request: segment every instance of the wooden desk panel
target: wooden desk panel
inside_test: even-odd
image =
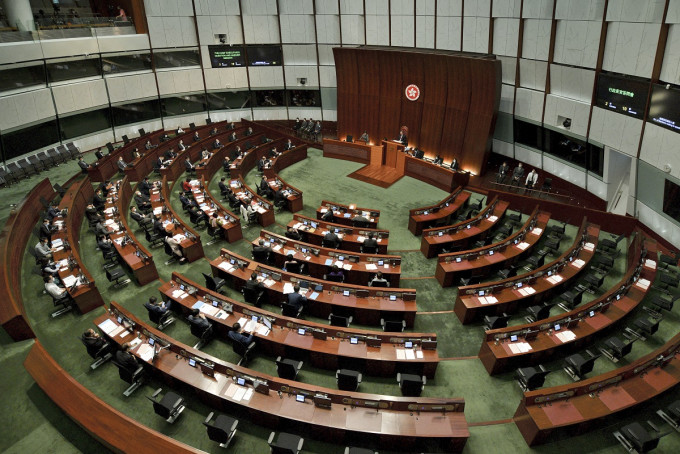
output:
[[[237,241],[243,238],[242,227],[238,216],[225,208],[217,199],[213,197],[209,190],[207,181],[192,180],[191,183],[193,197],[199,207],[210,219],[214,213],[217,213],[223,237],[230,243]]]
[[[311,244],[289,239],[284,236],[278,235],[268,231],[262,230],[260,236],[252,241],[253,246],[258,245],[259,240],[271,241],[275,240],[276,245],[272,245],[272,250],[275,263],[279,267],[283,267],[289,253],[292,253],[294,258],[305,264],[306,271],[310,276],[321,278],[332,270],[333,264],[341,263],[343,267],[352,267],[349,269],[342,269],[347,283],[362,285],[367,285],[372,276],[380,271],[393,289],[399,287],[401,270],[401,256],[354,253],[349,255],[359,259],[353,263],[346,254],[335,249],[320,247]],[[312,253],[312,249],[319,250],[318,256]],[[382,266],[378,265],[378,261],[385,262]]]
[[[459,287],[458,293],[454,307],[454,311],[463,324],[469,323],[482,318],[486,315],[500,315],[504,313],[515,313],[522,307],[541,303],[545,300],[558,293],[577,278],[587,267],[594,254],[598,242],[599,226],[590,225],[584,220],[575,238],[574,244],[557,259],[529,273],[499,281]],[[518,283],[523,283],[522,291],[517,287]],[[497,301],[488,302],[489,295]],[[533,293],[527,293],[527,288],[533,289]],[[485,295],[479,296],[481,289]],[[546,275],[551,271],[551,276]]]
[[[366,208],[359,208],[354,205],[347,205],[329,201],[323,199],[321,206],[316,211],[316,215],[319,221],[325,212],[332,207],[336,207],[338,209],[334,211],[333,222],[339,224],[349,226],[353,226],[352,218],[357,215],[361,215],[368,219],[368,228],[376,229],[379,221],[380,211],[378,210]],[[344,214],[350,214],[350,217],[345,217]]]
[[[522,228],[517,232],[500,242],[466,252],[462,254],[458,253],[445,254],[439,255],[435,276],[439,283],[444,287],[451,286],[460,276],[476,276],[487,275],[492,271],[502,268],[514,262],[531,253],[533,247],[540,239],[545,232],[550,217],[550,213],[539,212],[537,207]],[[459,262],[455,261],[457,256],[464,258]]]
[[[258,373],[252,370],[227,363],[176,341],[145,323],[112,301],[113,314],[106,314],[97,318],[94,322],[99,325],[108,320],[116,326],[118,324],[114,314],[122,315],[135,325],[132,331],[122,337],[117,335],[111,340],[118,345],[139,337],[143,343],[130,351],[140,357],[140,350],[150,335],[170,347],[159,353],[154,361],[140,361],[148,371],[175,386],[182,384],[193,390],[199,398],[212,407],[224,410],[239,408],[246,411],[259,424],[276,427],[299,423],[312,434],[327,439],[348,440],[352,437],[370,434],[374,435],[373,429],[378,426],[372,424],[367,428],[362,422],[369,413],[377,411],[389,424],[380,424],[381,440],[387,449],[415,449],[428,439],[451,451],[461,451],[469,434],[463,411],[465,402],[461,399],[411,398],[338,391]],[[332,400],[328,409],[316,407],[312,410],[300,406],[296,412],[293,402],[297,393],[313,396],[320,393],[328,396]],[[249,393],[249,399],[236,400],[231,397],[235,377],[246,378],[246,386],[251,390],[256,382],[260,391]],[[214,377],[204,375],[200,369],[188,366],[187,357],[212,365]],[[419,430],[419,426],[430,422],[431,418],[420,419],[420,415],[429,412],[448,421]],[[444,412],[440,411],[444,407],[451,410]],[[310,402],[298,405],[314,405]]]
[[[641,242],[636,239],[636,244],[632,245],[634,257],[626,273],[621,281],[600,297],[567,313],[555,316],[529,324],[488,331],[480,349],[479,357],[490,375],[554,359],[556,354],[567,354],[590,345],[594,336],[600,335],[621,320],[638,306],[649,290],[638,285],[635,270],[641,263],[645,263],[640,254]],[[532,349],[523,353],[514,353],[510,348],[509,337],[516,333],[520,342],[527,342]],[[552,329],[556,323],[564,326],[576,336],[571,340],[564,343]],[[653,281],[656,274],[656,267],[642,266],[639,279]],[[652,257],[656,255],[656,243],[645,240],[645,245]],[[528,332],[534,337],[529,340],[525,339]],[[592,317],[589,315],[591,311],[596,315]],[[621,295],[616,299],[617,294]]]
[[[380,318],[395,317],[405,320],[407,328],[412,328],[417,310],[415,289],[381,288],[331,282],[291,273],[244,258],[222,248],[221,256],[211,261],[213,275],[232,280],[235,287],[240,290],[253,272],[270,275],[277,274],[281,275],[281,281],[270,281],[266,291],[269,301],[276,305],[285,300],[293,285],[302,281],[309,282],[309,288],[313,290],[317,286],[323,287],[314,300],[310,297],[316,292],[308,292],[310,300],[305,310],[309,314],[325,319],[335,310],[353,316],[356,323],[367,325],[380,326]],[[232,269],[229,263],[231,259],[245,264],[243,268]],[[349,290],[349,296],[343,296],[343,290]],[[394,295],[394,300],[389,298]]]
[[[337,140],[323,138],[323,157],[340,159],[369,164],[370,160],[371,146],[363,144],[350,142],[345,142]]]
[[[340,245],[340,250],[355,252],[360,252],[364,239],[369,233],[373,233],[375,238],[378,242],[378,254],[387,254],[389,239],[389,230],[355,228],[340,224],[327,222],[296,214],[286,227],[293,227],[300,231],[304,241],[313,245],[321,246],[325,232],[331,229],[338,229],[345,232],[342,237],[342,242]]]
[[[408,228],[415,236],[420,235],[424,229],[429,228],[435,223],[445,218],[453,216],[461,208],[467,206],[470,196],[469,192],[464,191],[459,187],[439,203],[426,207],[414,209],[410,210]]]
[[[405,175],[419,180],[439,188],[450,193],[455,188],[460,186],[464,187],[468,185],[469,181],[469,173],[453,171],[449,168],[444,167],[410,156],[406,156],[405,171]]]
[[[448,226],[426,229],[422,230],[421,251],[427,258],[431,258],[441,254],[443,248],[448,248],[465,249],[471,242],[484,239],[490,234],[490,230],[496,226],[502,219],[506,211],[509,203],[495,198],[487,206],[471,219]]]
[[[244,204],[248,198],[256,211],[258,223],[263,227],[273,224],[275,221],[274,208],[273,204],[263,197],[260,196],[247,185],[246,185],[241,176],[237,179],[231,179],[229,184],[237,198]]]

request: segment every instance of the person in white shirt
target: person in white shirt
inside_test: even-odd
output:
[[[55,299],[61,299],[67,297],[67,290],[64,288],[58,286],[54,281],[54,276],[50,275],[44,278],[45,286],[45,290]]]
[[[179,125],[176,130],[176,134],[183,134],[184,132],[184,131]]]
[[[529,189],[534,189],[535,186],[538,180],[538,175],[535,169],[532,169],[531,171],[526,178],[525,187]]]
[[[174,255],[175,255],[180,258],[179,259],[180,263],[182,263],[186,261],[186,259],[183,255],[182,249],[180,248],[180,244],[174,237],[170,236],[168,236],[165,241],[170,247]]]
[[[48,238],[42,238],[35,246],[35,250],[39,257],[46,259],[52,259],[52,249],[48,245]]]
[[[183,144],[183,140],[181,138],[178,144],[178,148],[181,152],[185,150],[186,150],[187,147]]]

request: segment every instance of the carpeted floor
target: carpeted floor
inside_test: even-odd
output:
[[[522,396],[511,372],[490,378],[476,357],[484,333],[480,323],[462,326],[452,311],[456,295],[456,287],[442,289],[434,278],[436,259],[425,259],[419,251],[421,237],[415,237],[407,230],[408,210],[437,202],[446,196],[445,192],[406,176],[387,189],[346,177],[363,164],[322,158],[321,151],[312,149],[308,159],[283,170],[281,177],[304,192],[304,208],[301,214],[312,216],[323,198],[381,210],[380,228],[390,229],[390,252],[403,256],[402,287],[417,288],[418,313],[414,332],[437,332],[441,362],[435,378],[427,383],[423,396],[458,396],[466,399],[466,419],[473,425],[465,453],[530,452],[511,418]],[[89,370],[89,358],[77,338],[102,311],[97,310],[85,315],[69,313],[52,320],[50,298],[42,293],[41,278],[32,272],[32,258],[26,253],[23,265],[21,287],[27,312],[38,337],[64,369],[108,403],[152,428],[208,452],[220,452],[220,448],[208,440],[201,422],[211,410],[187,392],[188,408],[175,425],[169,425],[152,413],[150,403],[143,397],[162,385],[152,379],[128,399],[121,395],[125,387],[113,365],[108,364],[94,371]],[[0,330],[0,391],[6,404],[0,414],[0,452],[105,452],[104,448],[61,413],[32,381],[21,365],[31,342],[13,343],[4,331]],[[106,301],[115,300],[145,320],[147,315],[142,303],[152,295],[158,296],[158,282],[139,287],[133,283],[122,289],[110,288],[103,271],[101,254],[95,249],[94,235],[83,225],[79,249],[86,265]],[[611,431],[634,419],[655,419],[654,410],[680,397],[678,390],[664,396],[663,401],[646,405],[596,431],[551,443],[533,450],[537,452],[555,452],[568,449],[575,452],[622,452]],[[244,239],[232,244],[220,242],[204,247],[206,258],[187,265],[164,266],[165,257],[162,248],[151,248],[162,280],[168,280],[173,269],[202,284],[201,272],[210,273],[208,259],[215,257],[222,246],[244,256],[250,255],[250,241],[259,235],[261,226],[244,227]],[[593,376],[626,364],[660,346],[678,332],[680,321],[677,310],[665,316],[658,333],[644,342],[636,342],[631,355],[616,365],[603,358],[597,362]],[[0,219],[6,220],[11,204],[18,202],[28,190],[47,174],[53,183],[63,183],[79,169],[73,161],[0,191],[3,203],[0,207]],[[230,451],[255,453],[268,452],[266,441],[270,431],[243,415],[236,415],[242,420]],[[299,376],[299,381],[335,388],[334,372],[305,365]],[[396,395],[400,394],[395,380],[365,376],[359,391]],[[562,357],[557,357],[544,365],[555,372],[548,375],[546,386],[569,383],[570,379],[561,369]],[[227,361],[237,360],[229,344],[218,339],[205,346],[204,351]],[[179,320],[166,329],[167,335],[191,345],[195,342],[185,321]],[[601,289],[609,288],[621,279],[627,258],[623,249]],[[341,453],[343,447],[307,438],[304,452]],[[248,366],[255,370],[276,376],[274,358],[259,354]],[[660,452],[680,452],[680,435],[673,433],[660,441]],[[276,214],[276,224],[266,228],[279,234],[293,217],[290,212]],[[568,226],[561,251],[571,246],[577,226]],[[182,214],[175,185],[170,202]],[[383,452],[375,440],[362,440],[363,445]],[[214,194],[218,194],[219,171],[209,187]],[[252,171],[245,179],[252,187],[259,179]],[[525,323],[519,313],[511,320],[511,324]],[[226,295],[236,299],[243,297],[229,288]],[[423,446],[423,451],[437,452],[437,446]],[[596,295],[584,295],[584,302],[594,299]],[[482,198],[482,194],[472,194],[474,199]],[[555,306],[552,315],[562,310]]]

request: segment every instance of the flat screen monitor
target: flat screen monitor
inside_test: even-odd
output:
[[[513,342],[517,341],[518,337],[517,335],[511,335],[510,337],[510,341]]]
[[[343,296],[347,296],[346,297],[350,296],[350,291],[348,290],[343,290]]]
[[[262,318],[262,322],[270,331],[272,328],[272,324],[270,320],[268,318],[264,317]]]
[[[478,292],[478,296],[485,296],[485,291],[483,290],[481,290]]]
[[[311,223],[311,227],[314,228],[318,227],[317,226],[317,223],[313,221]]]
[[[252,315],[251,318],[256,324],[258,321],[258,316],[256,315]]]
[[[298,331],[297,331],[299,335],[305,335],[305,331],[306,332],[304,328],[298,328]]]
[[[231,260],[230,258],[230,263],[231,265],[235,265],[236,264],[236,260],[232,258]]]
[[[308,253],[308,249],[303,247],[302,249],[301,247],[301,251],[303,254],[307,254]]]
[[[409,349],[413,347],[413,345],[412,341],[405,341],[404,345],[404,349],[405,348]]]
[[[384,260],[378,260],[378,266],[384,266]]]
[[[456,257],[456,262],[461,262],[462,260],[462,258],[460,257]]]
[[[523,283],[522,282],[518,282],[517,284],[517,288],[521,288],[523,285]]]
[[[344,256],[338,256],[338,260],[340,261],[344,261]]]
[[[217,307],[219,306],[219,302],[215,300],[212,301],[212,305],[213,307]]]
[[[393,294],[389,296],[389,300],[392,301],[396,301],[397,297],[397,296]]]
[[[180,290],[184,291],[185,290],[185,286],[184,284],[180,284]]]
[[[595,311],[590,311],[589,314],[590,317],[594,317],[595,315]]]
[[[428,215],[429,213],[427,210],[423,212],[423,215]]]
[[[117,319],[118,324],[122,324],[123,322],[123,320],[121,316],[118,316]]]
[[[153,338],[149,338],[148,340],[148,344],[152,346],[156,345],[155,344],[155,339]]]
[[[469,223],[467,226],[466,224],[466,229],[470,229],[471,227],[471,226]]]
[[[140,251],[138,250],[136,250],[135,255],[138,257],[140,257]]]
[[[494,252],[492,249],[490,252],[489,250],[489,255],[493,255],[494,253]]]
[[[196,367],[196,363],[195,359],[191,358],[190,358],[188,362],[191,367]]]
[[[680,103],[680,89],[674,88],[667,89],[662,85],[653,85],[648,116],[648,120],[659,126],[676,132],[680,132],[680,106],[677,104]]]
[[[638,118],[642,118],[646,104],[650,82],[628,76],[600,73],[597,80],[596,97],[596,106],[622,114]]]
[[[246,384],[245,379],[241,377],[238,377],[237,380],[237,384],[243,386],[247,385]]]
[[[281,66],[282,62],[282,49],[280,45],[252,45],[247,47],[248,65],[251,66]]]
[[[555,324],[554,326],[554,330],[557,331],[559,331],[561,329],[561,325],[559,324]]]
[[[443,231],[439,231],[438,234],[438,236],[441,236],[439,237],[443,236],[444,231],[443,233]]]
[[[208,45],[208,51],[212,68],[241,67],[245,66],[245,58],[243,46],[215,45]]]
[[[305,401],[305,396],[301,394],[297,394],[296,397],[296,401],[299,402],[304,403]]]
[[[353,344],[357,344],[358,342],[358,338],[354,337],[351,337],[350,339],[350,343]]]

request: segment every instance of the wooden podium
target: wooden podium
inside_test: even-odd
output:
[[[389,187],[405,175],[406,155],[404,151],[404,145],[400,142],[383,140],[380,145],[373,146],[335,141],[324,139],[324,156],[329,157],[350,160],[369,164],[347,176],[385,188]]]
[[[406,157],[404,150],[405,149],[404,145],[400,142],[390,140],[390,141],[383,140],[381,150],[382,148],[383,154],[382,165],[395,169],[403,176],[405,167]],[[373,165],[373,160],[370,164]]]

